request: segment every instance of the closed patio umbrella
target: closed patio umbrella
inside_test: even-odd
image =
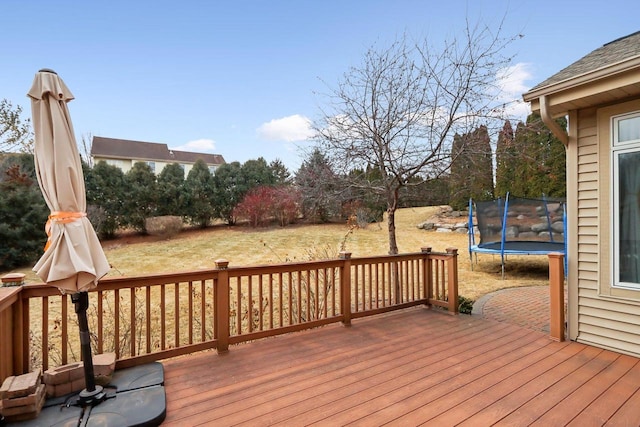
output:
[[[86,397],[86,402],[91,403],[94,396],[101,393],[101,388],[95,386],[86,311],[88,304],[87,290],[97,286],[98,280],[108,272],[110,267],[94,230],[86,215],[86,195],[81,162],[67,105],[74,97],[61,78],[52,70],[43,69],[37,73],[28,95],[31,99],[33,124],[35,133],[35,148],[34,155],[37,178],[45,200],[51,212],[46,227],[48,238],[44,253],[33,269],[45,283],[59,288],[62,293],[71,293],[78,315],[82,353],[85,369],[86,389],[80,394],[81,400]]]
[[[59,76],[50,70],[41,70],[36,75],[31,89],[27,95],[31,98],[33,122],[35,134],[35,164],[38,182],[51,213],[47,226],[48,239],[46,251],[34,267],[37,274],[47,284],[57,287],[63,292],[73,293],[87,290],[97,285],[97,281],[108,272],[110,267],[94,230],[86,215],[86,196],[80,156],[77,147],[67,103],[75,98]]]

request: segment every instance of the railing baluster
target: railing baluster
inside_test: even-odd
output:
[[[385,293],[388,294],[388,298],[389,299],[385,298],[385,306],[387,306],[391,304],[393,300],[391,299],[393,298],[392,293],[390,268],[390,264],[386,261],[383,265],[384,270],[383,272],[384,274],[383,285],[385,289]]]
[[[201,295],[200,299],[201,303],[201,311],[200,316],[201,328],[200,326],[201,332],[201,340],[203,343],[206,339],[206,286],[206,282],[204,279],[200,281],[200,291]]]
[[[160,287],[160,330],[161,328],[160,335],[160,346],[161,350],[166,350],[166,303],[165,299],[166,291],[166,284],[161,284]]]
[[[67,294],[61,296],[61,322],[62,320],[61,329],[61,338],[62,364],[64,365],[68,363],[68,307]]]
[[[264,299],[263,292],[263,276],[261,273],[258,277],[258,287],[259,297],[258,295],[259,303],[259,309],[258,316],[259,326],[258,330],[262,331],[263,330],[264,330],[263,320],[264,304],[263,297]]]
[[[130,342],[130,356],[136,356],[136,338],[137,340],[136,333],[136,301],[135,288],[131,288],[130,291]]]
[[[194,316],[193,303],[193,282],[189,280],[188,285],[188,343],[193,345],[193,320]]]
[[[411,298],[411,302],[416,300],[415,283],[416,272],[415,271],[415,262],[414,260],[410,260],[407,267],[408,269],[409,280],[408,281],[408,285],[410,289]]]
[[[315,317],[316,319],[320,318],[320,299],[319,280],[320,270],[316,268],[314,271],[315,273],[314,281],[315,295],[315,311],[314,309]],[[323,295],[323,300],[324,298],[324,293]]]
[[[331,297],[332,303],[332,308],[331,312],[333,317],[337,316],[336,315],[336,305],[337,307],[336,300],[336,269],[332,267],[331,272],[331,283],[332,299]]]
[[[97,350],[99,354],[104,353],[104,325],[103,302],[103,291],[99,290],[97,292],[97,300],[96,304],[97,310],[97,327],[98,331],[93,332],[97,334],[98,343],[97,344]]]
[[[176,348],[180,346],[180,290],[179,283],[175,282],[174,285],[174,331],[175,329],[174,346]]]
[[[120,299],[119,288],[114,291],[114,350],[116,354],[116,359],[120,358],[121,353],[120,344]],[[164,314],[164,309],[162,311]]]
[[[380,307],[380,300],[379,277],[379,269],[380,265],[379,263],[375,263],[373,267],[374,280],[375,294],[375,307],[378,308]]]
[[[46,295],[42,300],[41,314],[42,320],[41,332],[42,334],[42,346],[43,358],[42,363],[44,372],[48,369],[49,353],[49,345],[48,341],[49,337],[48,329],[49,325],[49,300]]]
[[[273,274],[270,273],[268,276],[268,284],[269,294],[268,298],[269,310],[269,329],[273,329],[274,325],[274,317],[273,296]]]
[[[146,352],[151,354],[151,345],[152,341],[151,339],[152,335],[151,322],[151,286],[147,286],[145,291],[145,295],[146,299],[145,303],[146,319]]]
[[[248,278],[247,304],[248,309],[247,310],[248,329],[247,329],[249,333],[253,332],[253,291],[252,293],[253,284],[252,280],[253,276],[249,275]]]
[[[279,287],[279,293],[278,297],[279,303],[279,327],[283,327],[283,275],[281,271],[278,275],[279,279],[278,281]]]
[[[288,311],[289,325],[293,325],[293,310],[292,312],[293,304],[293,291],[292,276],[291,272],[288,272],[288,305],[289,303]]]
[[[359,267],[361,274],[361,278],[358,282],[358,286],[362,287],[361,288],[361,298],[362,302],[361,305],[361,309],[358,311],[365,311],[367,307],[366,304],[366,272],[365,265],[364,265],[359,266]]]
[[[312,319],[312,317],[311,312],[312,314],[311,305],[311,280],[310,271],[308,268],[305,272],[305,276],[306,290],[305,288],[306,296],[306,310],[305,321],[308,321]]]
[[[236,335],[242,335],[242,299],[241,278],[237,276],[236,281],[236,312]]]

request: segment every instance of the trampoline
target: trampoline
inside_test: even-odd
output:
[[[505,260],[508,255],[547,255],[553,252],[564,253],[566,270],[566,204],[564,199],[552,198],[533,199],[510,196],[508,192],[505,198],[487,201],[469,201],[469,255],[473,270],[473,254],[482,253],[500,255],[501,259],[502,279],[505,273]],[[479,233],[479,243],[476,244],[476,233]]]

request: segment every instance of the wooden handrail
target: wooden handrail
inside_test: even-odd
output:
[[[100,281],[98,288],[89,292],[90,302],[89,316],[94,352],[115,351],[117,358],[117,369],[208,349],[224,352],[233,344],[338,322],[348,326],[353,319],[417,305],[436,306],[457,314],[457,249],[439,253],[424,249],[417,253],[354,258],[348,253],[341,253],[339,259],[285,264],[230,268],[227,260],[218,260],[214,269],[186,272],[130,277],[107,278]],[[2,342],[12,342],[0,350],[0,379],[38,367],[45,369],[74,361],[79,358],[74,312],[69,298],[60,294],[57,289],[44,284],[31,284],[13,288],[0,288],[0,328]]]

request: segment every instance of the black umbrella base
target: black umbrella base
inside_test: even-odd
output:
[[[47,400],[37,418],[23,422],[7,424],[7,426],[34,427],[38,426],[75,427],[93,426],[108,427],[159,426],[166,417],[166,404],[163,366],[158,362],[136,367],[115,371],[112,380],[108,386],[104,387],[105,398],[100,402],[89,405],[81,405],[78,393]]]

